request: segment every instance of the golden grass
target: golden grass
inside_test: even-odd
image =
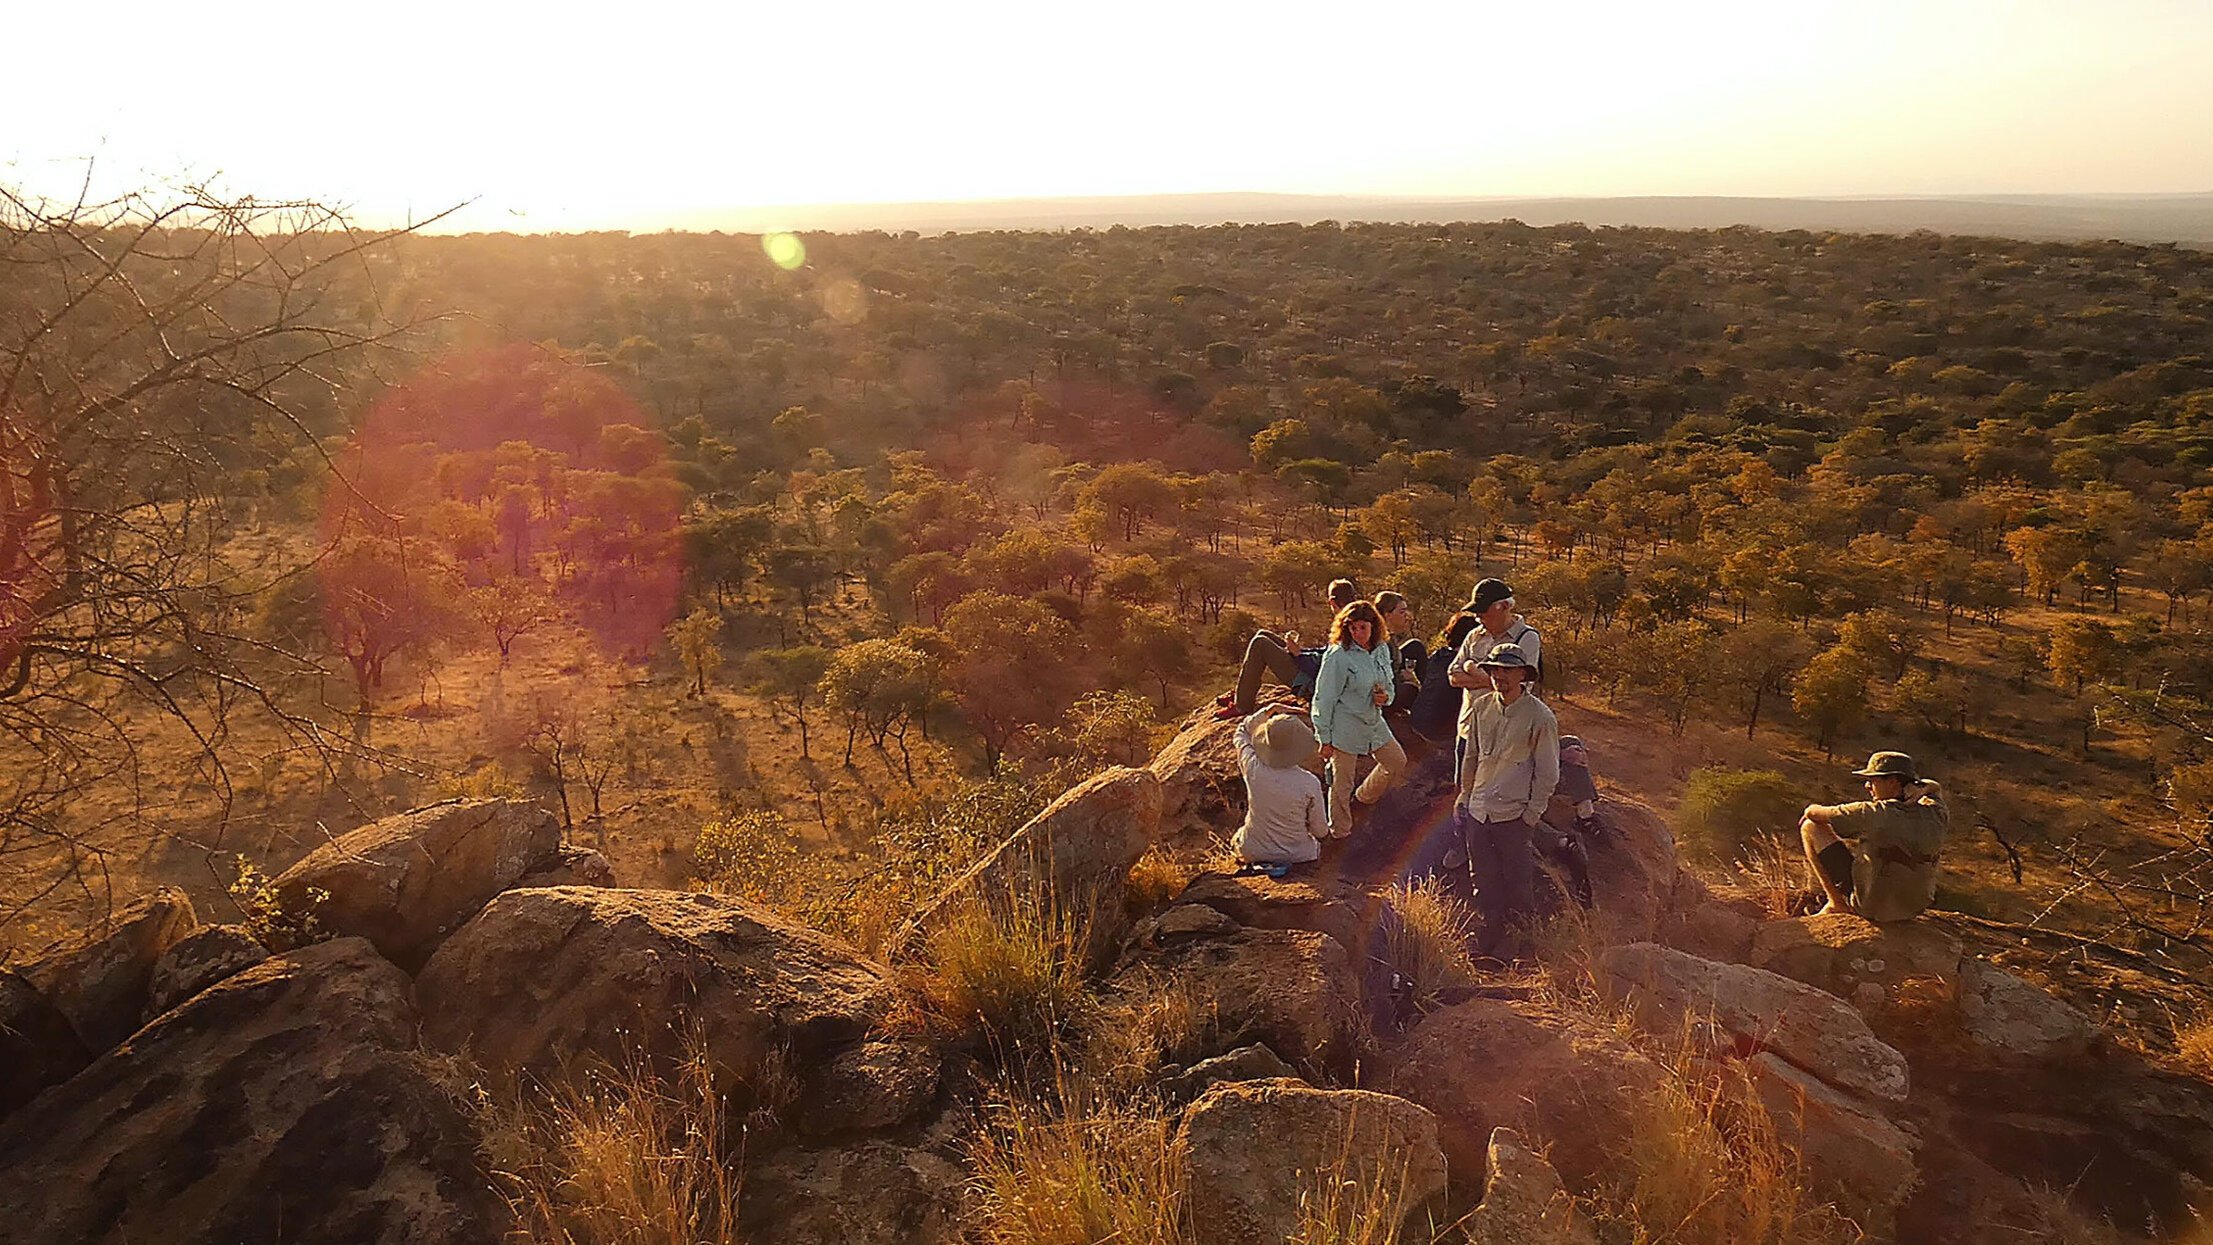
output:
[[[642,1062],[620,1069],[600,1068],[516,1102],[483,1105],[485,1150],[515,1218],[515,1237],[541,1245],[734,1245],[738,1240],[742,1154],[709,1060],[695,1049],[668,1078],[650,1071]]]
[[[1188,867],[1156,846],[1150,848],[1135,862],[1127,877],[1127,902],[1133,912],[1149,912],[1164,907],[1183,891],[1193,875]]]
[[[1338,1146],[1338,1157],[1330,1166],[1312,1174],[1297,1207],[1297,1225],[1287,1245],[1395,1245],[1403,1239],[1429,1242],[1436,1234],[1427,1224],[1409,1229],[1408,1216],[1414,1208],[1410,1197],[1408,1161],[1402,1156],[1394,1161],[1355,1152],[1350,1126]]]
[[[1761,835],[1751,839],[1731,866],[1730,879],[1753,896],[1768,919],[1783,919],[1798,915],[1797,908],[1810,892],[1816,892],[1819,888],[1801,844],[1779,835]]]
[[[967,1149],[977,1203],[972,1231],[986,1245],[1185,1245],[1192,1240],[1184,1224],[1184,1169],[1170,1123],[1157,1109],[1137,1099],[1102,1107],[1082,1093],[1063,1093],[1060,1112],[1030,1100],[1004,1102],[990,1109]]]
[[[909,1021],[922,1031],[943,1040],[980,1042],[1006,1060],[1053,1053],[1060,1035],[1082,1017],[1087,998],[1082,972],[1085,935],[1082,923],[1060,912],[1046,898],[1019,886],[1005,885],[965,895],[942,913],[926,935],[922,958],[902,971]]]
[[[1096,1086],[1126,1091],[1136,1090],[1168,1064],[1187,1064],[1219,1052],[1222,1042],[1218,1002],[1185,979],[1148,972],[1132,975],[1090,1013],[1085,1026],[1080,1067],[1084,1076]]]
[[[2207,1079],[2213,1079],[2213,1010],[2205,1010],[2178,1025],[2175,1031],[2176,1060],[2192,1074]]]
[[[1389,925],[1388,950],[1395,969],[1410,982],[1416,1005],[1425,1011],[1433,1010],[1442,991],[1476,984],[1478,976],[1469,951],[1476,927],[1474,915],[1445,889],[1439,878],[1431,877],[1410,885],[1399,885],[1390,892],[1388,902],[1397,919]]]

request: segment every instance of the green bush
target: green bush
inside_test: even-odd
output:
[[[1780,773],[1764,770],[1754,771],[1709,767],[1696,770],[1690,775],[1677,814],[1678,829],[1687,851],[1695,858],[1716,866],[1732,865],[1745,856],[1749,848],[1762,837],[1774,836],[1789,840],[1794,833],[1806,800]]]

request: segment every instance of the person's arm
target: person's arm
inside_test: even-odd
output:
[[[1258,710],[1241,721],[1235,733],[1235,738],[1242,768],[1248,773],[1261,763],[1260,758],[1252,738],[1253,732],[1258,725],[1271,715],[1276,706],[1271,705]]]
[[[1488,689],[1488,680],[1474,663],[1473,646],[1484,632],[1479,628],[1470,632],[1457,651],[1448,671],[1448,681],[1452,686],[1467,689]]]
[[[1337,703],[1346,684],[1348,669],[1343,650],[1334,647],[1325,653],[1321,667],[1317,675],[1313,695],[1310,702],[1312,722],[1318,740],[1325,749],[1332,747],[1333,732]]]
[[[1542,646],[1541,635],[1536,629],[1525,624],[1521,637],[1516,643],[1523,651],[1531,666],[1541,665],[1542,657],[1541,650]]]
[[[1876,809],[1876,805],[1868,800],[1829,806],[1817,805],[1808,806],[1803,813],[1804,820],[1812,822],[1821,828],[1848,842],[1859,838],[1863,828],[1860,823],[1865,816]]]
[[[1557,720],[1547,712],[1540,718],[1534,730],[1532,739],[1534,772],[1529,805],[1524,810],[1523,819],[1533,825],[1541,818],[1559,781],[1560,776]]]
[[[1318,779],[1307,789],[1305,815],[1306,829],[1310,836],[1319,841],[1328,837],[1328,830],[1325,804]]]

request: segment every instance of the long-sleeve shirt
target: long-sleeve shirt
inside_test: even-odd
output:
[[[1461,806],[1468,815],[1481,821],[1502,822],[1518,818],[1534,825],[1540,818],[1560,778],[1557,720],[1549,707],[1526,691],[1510,706],[1494,691],[1468,697],[1474,704],[1474,721],[1467,754],[1473,771],[1461,798]]]
[[[1463,640],[1449,673],[1473,677],[1476,681],[1463,698],[1458,723],[1458,736],[1464,739],[1470,739],[1476,703],[1487,692],[1480,665],[1498,645],[1511,642],[1518,646],[1532,666],[1541,662],[1541,640],[1539,632],[1522,617],[1516,614],[1501,635],[1494,636],[1484,627],[1477,627]]]
[[[1325,795],[1318,776],[1303,768],[1269,766],[1253,744],[1252,731],[1275,710],[1272,706],[1245,718],[1234,734],[1249,800],[1246,819],[1232,837],[1232,848],[1242,860],[1269,863],[1301,863],[1318,858],[1319,840],[1327,834]]]
[[[1313,724],[1318,740],[1341,751],[1361,755],[1371,754],[1394,739],[1372,694],[1380,686],[1388,695],[1395,686],[1394,655],[1388,643],[1379,643],[1369,650],[1355,645],[1332,645],[1325,653],[1311,700]]]

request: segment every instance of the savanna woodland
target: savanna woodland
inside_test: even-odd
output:
[[[900,963],[900,921],[1057,793],[1109,764],[1140,765],[1230,679],[1256,627],[1324,632],[1330,578],[1408,596],[1426,638],[1487,574],[1505,578],[1544,639],[1545,699],[1590,746],[1602,789],[1635,795],[1672,820],[1687,860],[1718,883],[1787,869],[1800,806],[1854,795],[1843,761],[1894,746],[1943,780],[1955,803],[1939,909],[2036,928],[2153,964],[2203,965],[2213,892],[2213,255],[2167,246],[2032,243],[1968,237],[1342,223],[951,234],[454,236],[364,230],[321,208],[190,194],[76,205],[0,200],[0,944],[23,956],[157,885],[181,886],[203,910],[277,932],[314,914],[282,911],[266,881],[338,832],[455,795],[532,797],[630,886],[722,891]],[[1187,1240],[1144,1113],[1088,1047],[1012,1056],[1009,1023],[980,1039],[983,1065],[1028,1087],[969,1150],[979,1240]],[[1650,1180],[1586,1208],[1622,1240],[1852,1239],[1816,1205],[1752,1228],[1743,1156],[1715,1152],[1711,1199],[1668,1209]],[[587,1223],[576,1189],[517,1159],[512,1203],[544,1240],[669,1240]],[[734,1229],[740,1191],[708,1182],[655,1193],[699,1223]],[[2150,1057],[2213,1059],[2205,1025],[2177,1014],[2141,1035]],[[599,1117],[614,1099],[586,1093],[514,1135]],[[1330,1203],[1301,1240],[1346,1240],[1363,1213]],[[1052,1161],[1072,1220],[1052,1220],[1031,1182]],[[1062,967],[1040,967],[1056,1018],[1081,1008]],[[680,1095],[625,1099],[624,1111],[699,1109]],[[920,1030],[960,1009],[922,988]],[[634,1130],[722,1128],[639,1114]],[[1206,861],[1157,861],[1170,889]]]

